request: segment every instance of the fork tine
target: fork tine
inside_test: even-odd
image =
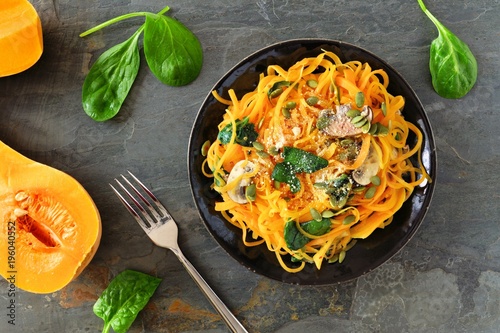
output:
[[[144,221],[139,213],[134,208],[112,184],[109,184],[112,189],[119,199],[129,212],[132,215],[142,228],[146,232],[150,229],[151,225],[148,225],[148,223]],[[121,188],[122,187],[126,192],[128,190],[124,189],[122,184],[117,181]]]
[[[140,211],[142,215],[147,221],[146,225],[149,224],[149,227],[154,227],[155,223],[151,216],[148,212],[138,200],[134,196],[119,180],[115,178],[116,182],[127,195],[134,204]],[[133,185],[122,175],[121,176],[125,181],[141,199],[143,201],[144,201],[148,208],[155,218],[157,217],[156,213],[149,203]],[[141,214],[138,214],[140,219]]]
[[[170,215],[169,214],[167,210],[156,197],[135,175],[129,171],[127,169],[127,171],[131,177],[135,180],[155,204],[162,215],[161,217],[165,217]],[[144,201],[149,205],[147,206],[152,208],[149,209],[153,209],[149,203],[136,189],[132,186],[136,192],[141,198]],[[127,181],[129,184],[131,183]]]

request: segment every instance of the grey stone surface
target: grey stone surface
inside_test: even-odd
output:
[[[437,35],[436,29],[420,10],[416,0],[319,1],[263,0],[168,1],[136,0],[32,0],[42,19],[45,47],[43,56],[34,67],[20,74],[0,79],[0,139],[26,156],[69,173],[82,183],[94,199],[102,215],[103,233],[101,245],[94,259],[81,276],[64,289],[52,294],[40,295],[17,291],[16,326],[7,323],[7,281],[0,281],[0,332],[99,332],[103,322],[92,314],[93,303],[112,277],[126,268],[137,269],[160,276],[164,279],[156,295],[131,327],[130,332],[227,332],[226,327],[172,253],[153,246],[113,195],[107,183],[127,169],[140,174],[168,208],[179,225],[181,246],[189,259],[251,332],[465,332],[500,332],[500,213],[499,209],[500,157],[500,93],[500,2],[496,0],[426,1],[429,10],[471,47],[478,61],[479,73],[477,84],[466,97],[456,100],[443,99],[433,91],[428,70],[429,44]],[[303,287],[287,285],[258,276],[237,264],[211,237],[199,219],[191,197],[186,166],[186,154],[191,126],[203,99],[221,76],[245,56],[272,43],[303,37],[318,37],[342,40],[370,50],[395,67],[413,87],[425,107],[434,131],[438,156],[438,180],[432,204],[425,220],[415,237],[391,260],[372,272],[354,281],[331,286]],[[137,80],[119,115],[109,122],[97,123],[86,116],[81,107],[81,86],[90,66],[105,49],[127,38],[140,24],[140,18],[126,21],[85,38],[79,38],[79,33],[107,19],[131,11],[159,11],[165,4],[171,7],[170,14],[185,24],[199,37],[205,53],[204,66],[199,78],[189,86],[175,88],[164,86],[153,77],[143,62]]]

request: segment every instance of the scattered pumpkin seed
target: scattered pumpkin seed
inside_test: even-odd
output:
[[[294,101],[290,101],[285,104],[285,108],[290,109],[292,109],[296,107],[296,102]]]
[[[324,189],[328,188],[328,184],[324,182],[317,182],[312,185],[316,188],[323,189]]]
[[[273,146],[271,147],[270,147],[268,151],[269,153],[269,154],[273,155],[277,155],[279,153],[279,149],[277,147]]]
[[[273,184],[275,189],[278,189],[276,190],[280,189],[281,183],[280,181],[274,180],[274,184]]]
[[[356,123],[360,122],[362,120],[366,119],[363,115],[359,115],[354,117],[353,117],[351,121],[353,124]]]
[[[356,218],[355,215],[347,215],[343,220],[343,225],[347,225],[350,224],[355,221]]]
[[[321,221],[323,218],[321,214],[322,213],[320,213],[314,208],[310,208],[310,212],[312,217],[315,221]]]
[[[364,198],[365,197],[367,199],[372,199],[374,196],[377,188],[374,185],[373,187],[369,187],[367,191],[366,190]]]
[[[323,218],[330,218],[334,216],[334,212],[333,212],[330,210],[327,210],[323,211],[321,215],[322,215]]]
[[[352,123],[354,127],[359,128],[360,128],[365,125],[368,121],[368,119],[364,118],[357,122],[354,122]]]
[[[263,144],[257,141],[253,141],[253,143],[252,144],[254,148],[258,151],[263,151],[265,147],[264,146]]]
[[[268,94],[268,98],[271,99],[277,97],[283,92],[285,88],[283,87],[286,87],[290,86],[291,83],[288,81],[280,81],[275,83],[274,83],[272,87],[269,89]]]
[[[378,126],[376,135],[380,136],[384,136],[388,134],[389,133],[389,129],[383,125],[379,123]]]
[[[317,104],[319,100],[319,98],[315,96],[312,96],[306,99],[306,103],[311,106],[313,106]]]
[[[343,147],[347,147],[353,144],[354,142],[354,140],[349,138],[345,138],[340,141],[340,145]]]
[[[385,102],[382,102],[381,105],[381,109],[384,116],[388,115],[387,114],[387,106]]]
[[[339,257],[339,255],[337,254],[333,255],[328,261],[328,263],[334,263],[338,261]]]
[[[370,178],[371,183],[376,186],[379,186],[381,184],[381,180],[379,176],[375,175]]]
[[[354,109],[350,109],[350,110],[346,112],[346,115],[351,118],[357,117],[361,115],[361,112],[358,110]]]
[[[203,157],[207,156],[208,151],[210,147],[211,143],[208,139],[207,141],[205,141],[201,148],[201,153]]]
[[[367,120],[366,124],[364,124],[361,128],[363,133],[366,133],[364,134],[368,133],[371,127],[371,123],[368,121]]]
[[[281,87],[279,87],[271,91],[270,92],[268,95],[270,99],[277,97],[281,94],[283,93],[283,88]]]
[[[342,251],[339,253],[338,262],[341,263],[344,261],[346,255],[346,251],[342,250],[344,251]]]
[[[361,91],[357,93],[355,97],[355,102],[357,107],[360,108],[364,105],[365,96],[364,95]]]
[[[281,111],[282,111],[283,116],[287,119],[289,119],[291,116],[289,109],[288,109],[285,107],[283,107]]]
[[[255,201],[256,197],[256,186],[255,184],[251,184],[245,188],[245,197],[250,201]]]
[[[354,187],[352,190],[353,193],[359,193],[363,192],[366,188],[365,186],[356,186],[358,187]]]
[[[306,84],[310,87],[312,88],[316,88],[318,86],[318,82],[316,80],[312,79],[308,80],[307,80]]]
[[[373,135],[377,133],[378,125],[378,123],[373,123],[373,125],[372,123],[368,132],[371,135]]]
[[[264,151],[258,150],[257,149],[256,153],[259,157],[264,158],[268,158],[269,156],[269,154]]]

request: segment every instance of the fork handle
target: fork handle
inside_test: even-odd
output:
[[[190,275],[213,306],[221,316],[225,322],[232,332],[241,333],[249,333],[244,327],[227,307],[216,294],[213,290],[195,268],[184,255],[178,247],[177,249],[171,249],[178,258],[179,260],[184,266]]]

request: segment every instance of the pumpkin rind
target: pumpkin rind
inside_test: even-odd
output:
[[[12,149],[0,141],[0,247],[1,251],[13,250],[11,260],[0,261],[0,275],[7,278],[14,273],[16,286],[26,291],[37,293],[49,293],[62,289],[80,274],[93,257],[99,245],[101,236],[101,222],[99,213],[91,197],[79,182],[64,172],[31,160]]]
[[[0,77],[12,75],[19,73],[33,66],[39,59],[43,52],[43,39],[41,19],[32,4],[26,0],[0,0]]]

